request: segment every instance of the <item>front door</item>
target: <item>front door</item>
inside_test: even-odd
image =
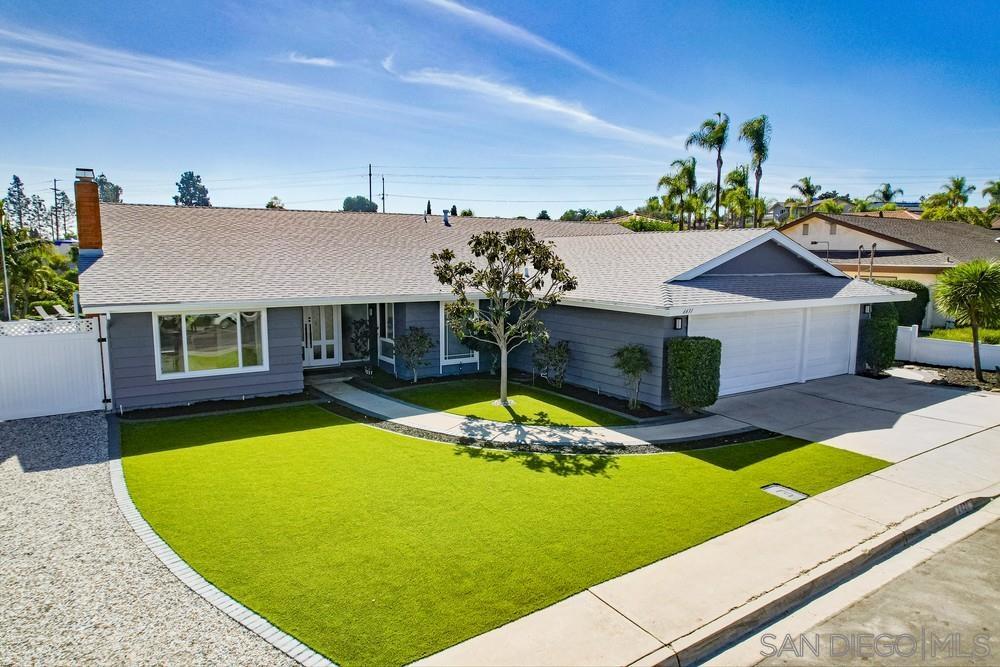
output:
[[[341,363],[340,318],[340,305],[324,305],[322,306],[308,306],[303,308],[303,364],[307,367],[337,365]]]

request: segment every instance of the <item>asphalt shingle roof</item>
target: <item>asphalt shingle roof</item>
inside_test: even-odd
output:
[[[473,233],[527,226],[556,245],[556,251],[578,278],[579,288],[570,295],[573,302],[660,310],[676,305],[872,295],[873,299],[893,294],[880,286],[868,291],[863,282],[823,275],[782,276],[698,278],[685,284],[668,282],[708,261],[774,231],[762,229],[635,233],[614,224],[463,217],[451,218],[452,228],[444,227],[439,216],[413,215],[101,204],[105,256],[81,275],[81,301],[85,308],[181,303],[216,303],[359,299],[372,301],[448,294],[432,274],[430,254],[446,247],[467,258],[467,240]]]
[[[876,249],[876,265],[944,267],[979,258],[1000,258],[1000,243],[996,243],[997,231],[961,222],[935,221],[839,214],[821,214],[825,218],[894,239],[909,245],[917,246],[912,253],[879,253]]]

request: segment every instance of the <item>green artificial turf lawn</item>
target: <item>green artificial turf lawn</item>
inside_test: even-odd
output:
[[[725,532],[790,504],[759,489],[773,481],[813,494],[883,467],[886,462],[821,445],[784,437],[696,452],[630,456],[512,454],[425,441],[351,422],[312,405],[226,415],[122,425],[123,462],[130,493],[142,514],[179,555],[216,586],[331,659],[345,665],[404,664],[491,629],[595,585]]]
[[[420,386],[393,392],[393,397],[418,405],[459,415],[496,421],[538,425],[581,426],[615,426],[635,423],[626,417],[608,412],[597,407],[526,385],[509,383],[509,398],[514,404],[508,408],[492,404],[499,398],[499,386],[497,381],[483,380],[462,380],[453,382]]]

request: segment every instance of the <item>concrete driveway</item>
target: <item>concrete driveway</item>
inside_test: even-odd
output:
[[[974,392],[892,377],[879,380],[850,375],[845,375],[721,398],[710,411],[766,429],[896,462],[985,430],[1000,425],[1000,393]]]

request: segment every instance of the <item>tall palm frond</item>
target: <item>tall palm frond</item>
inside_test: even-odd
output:
[[[894,188],[888,183],[882,183],[873,193],[869,198],[872,201],[883,204],[888,203],[893,201],[897,195],[902,196],[904,191],[900,188]]]
[[[717,229],[719,225],[719,216],[722,170],[723,163],[722,152],[727,145],[730,119],[728,115],[722,112],[716,112],[715,117],[704,120],[698,130],[690,134],[685,142],[685,148],[695,145],[710,152],[714,151],[716,155],[717,176],[716,183],[715,212],[715,224]]]

